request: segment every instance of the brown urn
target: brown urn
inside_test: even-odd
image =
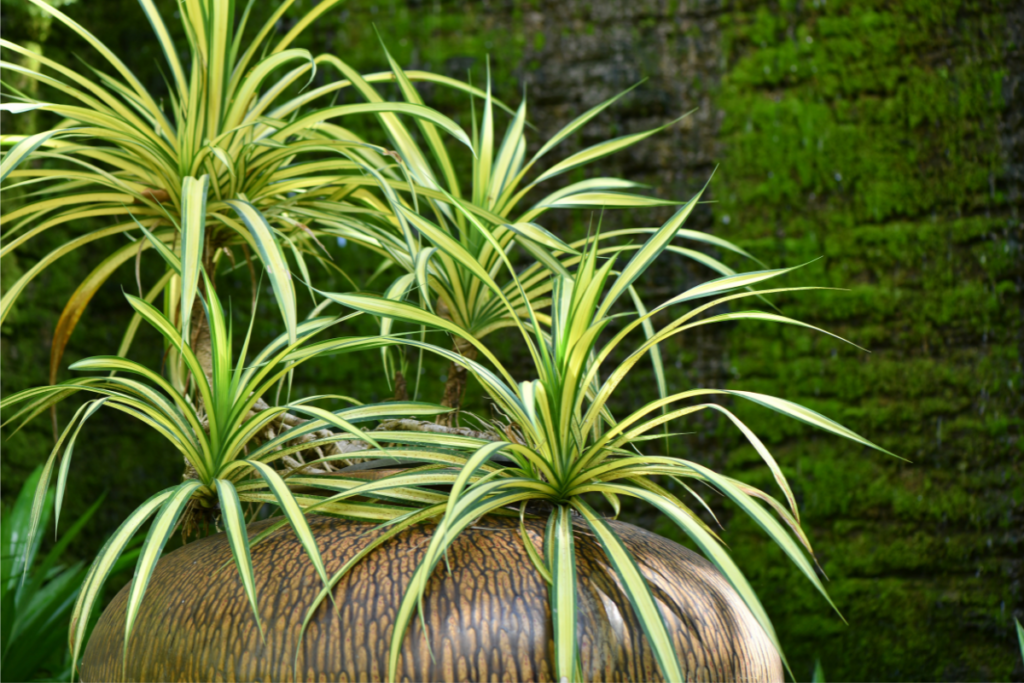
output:
[[[382,545],[354,568],[334,589],[337,612],[328,601],[318,609],[301,644],[297,644],[301,622],[322,585],[292,530],[282,528],[252,550],[265,642],[261,637],[239,579],[231,558],[227,537],[218,534],[189,544],[165,556],[156,567],[129,644],[126,670],[122,672],[126,585],[102,615],[86,649],[81,677],[86,681],[385,681],[393,617],[416,566],[428,546],[432,525],[411,528]],[[425,626],[416,618],[405,636],[397,677],[401,681],[552,681],[553,641],[547,587],[525,553],[516,520],[488,516],[462,534],[448,551],[448,568],[440,562],[422,604]],[[747,608],[719,572],[706,559],[671,541],[625,522],[612,524],[636,558],[666,616],[689,681],[783,681],[780,656]],[[582,526],[577,527],[575,544],[579,574],[578,641],[583,676],[588,681],[663,681],[643,633],[596,539]],[[330,575],[378,533],[372,525],[319,516],[309,518]],[[527,521],[527,530],[537,549],[542,549],[543,521]],[[268,523],[252,524],[251,533]]]

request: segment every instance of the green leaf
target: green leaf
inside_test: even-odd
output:
[[[615,280],[600,307],[597,314],[598,319],[604,317],[609,309],[627,289],[649,266],[675,238],[676,234],[696,206],[708,184],[705,184],[704,188],[672,216],[657,233],[652,236],[643,247],[636,252],[630,261]]]
[[[421,324],[446,331],[471,343],[482,355],[493,363],[511,383],[511,377],[506,375],[503,367],[491,351],[469,332],[439,316],[407,303],[364,294],[350,293],[320,293],[326,297],[342,305],[379,316],[417,324]]]
[[[525,502],[520,509],[520,533],[523,544],[532,563],[545,582],[550,586],[553,582],[553,577],[550,569],[545,561],[535,547],[526,530],[524,518],[525,514]]]
[[[556,146],[563,140],[581,128],[601,112],[640,85],[644,81],[640,81],[632,86],[592,108],[569,123],[545,143],[532,159],[531,164]]]
[[[423,119],[417,119],[417,123],[446,179],[450,191],[457,196],[460,190],[457,177],[449,155],[439,134],[433,124]],[[419,94],[406,73],[391,56],[381,40],[382,46],[388,59],[390,67],[397,80],[403,95],[407,101],[413,104],[423,104]]]
[[[631,146],[661,131],[677,122],[678,120],[660,127],[639,133],[623,136],[602,142],[576,153],[551,167],[533,181],[532,185],[536,185],[548,179],[565,172]]]
[[[565,252],[570,254],[579,255],[578,251],[564,242],[558,237],[538,224],[527,222],[512,223],[504,224],[504,227],[514,232],[518,235],[549,249]]]
[[[163,240],[157,237],[143,226],[139,223],[139,227],[148,241],[160,255],[171,269],[180,276],[182,269],[181,261],[176,254],[167,247]]]
[[[473,487],[455,507],[450,505],[435,531],[425,554],[411,579],[395,617],[389,652],[388,681],[396,681],[398,659],[400,655],[406,629],[412,620],[414,610],[420,603],[423,593],[431,575],[447,548],[463,530],[484,514],[532,496],[533,494],[513,490],[519,480],[503,480],[505,481],[481,483]],[[506,493],[502,490],[511,488],[513,492]]]
[[[652,345],[649,351],[659,397],[663,399],[667,397],[668,391],[660,348],[656,345]],[[654,329],[649,317],[645,317],[648,311],[634,288],[631,284],[628,289],[631,298],[642,323],[643,332],[648,340],[654,336]],[[669,442],[666,436],[666,449],[668,448]],[[666,435],[668,427],[667,422],[665,426]]]
[[[256,469],[264,479],[276,498],[277,502],[299,539],[323,583],[327,585],[329,580],[315,539],[301,509],[284,481],[270,466],[255,460],[246,460],[245,463]]]
[[[43,505],[46,500],[54,463],[64,443],[69,436],[73,439],[77,436],[82,420],[88,415],[92,414],[98,406],[92,401],[81,406],[67,426],[61,434],[45,464],[37,485],[36,491],[33,501],[25,546],[25,557],[22,562],[23,571],[20,581],[24,584],[30,564],[28,554],[36,545],[36,539],[43,511]]]
[[[9,173],[15,169],[41,145],[58,133],[67,132],[60,130],[54,129],[29,136],[20,141],[4,155],[2,162],[0,162],[0,181],[6,179]]]
[[[203,485],[198,480],[188,480],[174,488],[173,492],[162,505],[153,522],[142,548],[129,593],[126,606],[126,620],[123,656],[125,667],[127,663],[128,646],[135,622],[153,572],[165,545],[177,526],[178,520],[195,491]]]
[[[645,578],[628,550],[609,525],[603,520],[580,498],[574,498],[573,505],[583,516],[599,540],[616,573],[617,577],[629,599],[657,660],[664,679],[670,681],[684,681],[683,667],[678,658],[674,643]]]
[[[181,231],[181,309],[180,318],[183,343],[190,338],[191,330],[190,320],[202,266],[201,260],[205,244],[206,205],[209,182],[208,175],[198,179],[187,176],[182,182]]]
[[[669,306],[691,300],[721,294],[736,289],[749,286],[790,272],[804,266],[800,265],[790,268],[749,272],[720,278],[706,282],[670,299],[657,307],[655,311],[663,309]]]
[[[216,479],[215,485],[219,500],[226,533],[243,586],[253,612],[254,617],[262,639],[263,629],[259,614],[253,566],[248,535],[238,494],[233,484],[225,479]]]
[[[178,487],[171,487],[152,496],[132,512],[106,542],[91,566],[89,573],[83,585],[71,617],[70,636],[72,647],[72,661],[78,663],[87,629],[87,625],[104,584],[118,558],[137,531],[174,493]]]
[[[894,457],[905,460],[826,417],[801,405],[782,399],[753,392],[734,390],[723,390],[724,393],[739,396],[810,425],[836,435],[841,436]]]
[[[186,78],[178,57],[176,48],[162,19],[152,0],[139,0],[142,7],[156,35],[167,62],[170,67],[179,98],[185,95],[188,88]]]
[[[357,564],[374,550],[398,534],[415,525],[443,513],[444,505],[435,505],[415,513],[404,520],[395,524],[389,529],[367,544],[344,564],[330,579],[328,585],[324,587],[308,609],[301,628],[299,638],[300,643],[310,622],[316,611],[338,582]],[[296,647],[296,658],[303,651]]]
[[[289,343],[295,343],[297,336],[297,307],[295,291],[290,271],[283,253],[271,227],[261,212],[253,205],[247,201],[239,200],[230,200],[225,203],[236,211],[248,228],[256,242],[262,259],[269,272],[271,282],[288,335]]]
[[[315,124],[329,119],[358,114],[373,113],[402,113],[422,119],[440,127],[460,142],[473,150],[470,139],[462,129],[450,118],[433,109],[421,105],[393,102],[372,102],[366,103],[329,107],[300,117],[274,134],[273,139],[282,141],[295,132],[311,127]]]
[[[709,560],[714,563],[740,596],[750,610],[774,645],[785,664],[786,659],[777,636],[770,620],[753,590],[742,573],[729,555],[703,526],[661,497],[651,492],[637,488],[614,484],[604,484],[602,488],[644,500],[659,509],[682,529],[697,545]],[[676,680],[683,680],[681,676]]]
[[[576,681],[577,663],[577,649],[576,626],[578,620],[577,611],[577,573],[571,513],[571,507],[564,505],[559,505],[552,511],[553,533],[545,540],[550,546],[546,554],[551,558],[552,568],[551,595],[550,599],[554,632],[556,675],[559,681]]]
[[[839,613],[807,558],[782,526],[753,499],[745,493],[729,479],[718,474],[711,470],[693,462],[687,462],[687,465],[700,474],[731,499],[758,523],[772,539],[780,547],[835,610]]]
[[[86,422],[109,398],[103,398],[86,404],[84,413],[78,421],[74,431],[67,443],[59,469],[56,488],[54,521],[55,533],[58,527],[63,498],[66,488],[67,478],[75,444],[79,432]]]
[[[1015,621],[1017,634],[1021,652],[1022,659],[1024,659],[1024,628],[1021,624],[1019,620],[1015,617]]]

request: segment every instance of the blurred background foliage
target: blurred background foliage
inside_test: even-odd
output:
[[[610,137],[649,129],[696,107],[695,113],[663,133],[574,175],[615,175],[650,184],[661,198],[688,199],[717,167],[709,203],[696,212],[689,225],[733,240],[774,268],[814,261],[787,282],[848,288],[776,300],[786,314],[835,332],[873,351],[870,355],[794,328],[750,324],[710,327],[662,346],[670,392],[698,386],[760,391],[804,403],[914,462],[900,463],[740,403],[730,406],[771,446],[792,484],[834,600],[850,623],[844,626],[749,520],[715,500],[729,545],[771,614],[798,678],[811,679],[818,659],[831,680],[1024,680],[1012,620],[1024,617],[1024,487],[1021,428],[1024,345],[1024,123],[1024,9],[1010,1],[744,0],[507,0],[483,2],[350,0],[305,31],[300,47],[337,54],[364,73],[388,68],[374,25],[400,65],[482,82],[489,54],[497,96],[512,104],[529,100],[531,152],[575,115],[642,79],[649,80],[565,143],[565,154]],[[89,476],[106,483],[106,503],[69,547],[68,560],[92,557],[105,537],[148,493],[180,480],[181,459],[136,422],[93,419],[82,436],[66,504],[72,520],[97,499]],[[3,393],[46,383],[52,329],[75,284],[99,259],[83,248],[33,282],[0,332]],[[163,89],[159,49],[135,0],[81,0],[63,9],[106,42],[152,90]],[[761,487],[772,486],[756,454],[724,420],[711,413],[682,425],[671,447]],[[127,264],[95,298],[72,337],[63,363],[115,350],[130,312],[120,290],[135,292],[134,264]],[[341,393],[376,402],[391,394],[375,353],[311,364],[297,378],[295,394]],[[30,13],[22,0],[4,0],[1,29],[5,39],[36,44],[62,63],[101,64],[75,35]],[[51,424],[43,417],[16,434],[2,430],[2,496],[10,502],[52,446]],[[668,253],[638,284],[644,300],[655,303],[712,275]],[[3,286],[82,225],[48,231],[0,264]],[[353,245],[329,244],[333,257],[358,283],[367,281],[378,261]],[[581,210],[547,214],[545,225],[565,239],[581,237],[597,217]],[[423,99],[469,128],[469,102],[425,85]],[[651,399],[654,376],[636,372],[618,394],[619,412]],[[670,210],[606,213],[605,227],[660,226]],[[421,377],[421,398],[440,400],[447,365],[428,360]],[[249,283],[222,277],[239,326],[248,321]],[[160,343],[149,330],[140,332],[131,357],[159,367]],[[261,297],[259,341],[278,333],[272,297]],[[624,517],[674,538],[673,525],[626,510]],[[3,115],[4,132],[32,133],[36,119]],[[471,381],[464,406],[487,418],[480,390]],[[494,334],[488,340],[503,359],[520,352]],[[351,289],[342,279],[323,274],[325,288]],[[157,2],[173,31],[174,2]],[[111,592],[130,579],[130,569],[114,577]],[[293,14],[308,12],[311,0],[298,0]],[[255,13],[269,15],[272,3],[256,3]],[[750,266],[716,252],[736,269]]]

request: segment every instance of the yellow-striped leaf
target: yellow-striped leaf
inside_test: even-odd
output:
[[[303,512],[287,485],[277,472],[270,466],[255,460],[247,460],[246,463],[256,469],[264,479],[274,495],[279,506],[295,532],[323,583],[327,585],[329,580],[315,539],[304,516]]]
[[[180,516],[196,490],[202,486],[201,482],[194,480],[188,480],[177,486],[161,507],[153,522],[142,547],[135,571],[126,606],[126,620],[123,657],[126,664],[128,647],[135,622],[153,571],[167,541],[174,531]]]
[[[358,114],[375,113],[400,113],[423,119],[440,127],[473,151],[473,146],[467,135],[453,120],[431,108],[414,104],[394,102],[371,102],[358,104],[334,106],[319,110],[301,117],[274,133],[273,139],[280,141],[286,140],[292,133],[312,127],[316,124],[329,119]]]
[[[87,625],[103,586],[111,570],[127,544],[139,529],[160,507],[169,498],[173,495],[177,487],[171,487],[154,495],[133,511],[110,537],[95,559],[83,584],[71,616],[70,631],[72,650],[72,662],[78,662],[86,633]]]
[[[88,403],[84,406],[86,409],[79,420],[74,432],[68,440],[61,462],[57,477],[56,494],[54,501],[55,509],[54,520],[55,534],[59,524],[59,520],[69,469],[73,454],[75,442],[82,427],[85,423],[109,398],[105,397]]]
[[[839,615],[838,609],[832,601],[813,568],[801,550],[782,526],[753,499],[727,477],[718,474],[711,470],[693,462],[687,462],[688,465],[731,499],[761,526],[769,536],[786,554]]]
[[[572,505],[582,514],[600,542],[615,571],[618,578],[632,605],[658,663],[663,677],[668,681],[686,681],[673,641],[645,578],[628,550],[609,525],[603,520],[581,498],[575,498]]]
[[[548,179],[581,165],[586,164],[625,148],[633,145],[663,130],[677,121],[674,121],[663,126],[639,133],[623,136],[602,142],[574,154],[553,166],[535,179],[532,184],[536,185]]]
[[[552,585],[553,581],[553,576],[546,562],[534,545],[526,530],[525,523],[525,502],[520,509],[520,531],[521,539],[523,543],[531,562],[542,578],[548,585]]]
[[[291,275],[284,255],[271,227],[259,210],[248,201],[238,200],[230,200],[225,203],[233,208],[247,226],[259,249],[261,258],[269,272],[271,282],[288,334],[290,343],[295,343],[297,332],[297,310],[295,293]]]
[[[603,318],[611,307],[626,290],[649,266],[662,252],[674,238],[676,234],[696,206],[707,184],[667,221],[658,232],[653,235],[642,248],[638,250],[614,282],[598,310],[597,318]]]
[[[686,533],[718,568],[744,601],[776,648],[784,663],[786,659],[775,631],[767,614],[749,583],[729,555],[711,535],[688,515],[684,514],[674,506],[667,503],[659,496],[643,489],[614,484],[607,484],[602,487],[627,496],[639,498],[657,507]],[[683,680],[681,676],[675,680]]]
[[[79,285],[66,304],[56,325],[51,344],[49,378],[51,384],[55,383],[65,348],[87,306],[98,290],[117,270],[121,266],[151,244],[157,244],[166,249],[161,239],[154,237],[143,228],[151,241],[125,245],[104,259]]]
[[[411,304],[358,293],[321,293],[325,296],[342,305],[376,315],[412,323],[425,325],[444,330],[471,343],[481,354],[503,371],[501,364],[479,340],[462,328],[447,320]]]
[[[34,151],[41,145],[56,134],[66,132],[60,130],[54,129],[29,136],[18,143],[4,155],[3,159],[0,163],[0,181],[6,179],[9,173],[15,169],[21,163]]]
[[[54,465],[64,443],[72,434],[77,435],[84,414],[94,403],[90,402],[81,406],[61,434],[45,464],[39,478],[30,514],[29,526],[24,549],[25,554],[22,564],[24,571],[20,580],[23,585],[29,569],[29,554],[35,545],[35,538],[38,531],[44,503],[46,499]]]
[[[723,390],[723,393],[739,396],[805,423],[836,435],[841,436],[871,448],[900,459],[905,460],[826,417],[801,405],[779,398],[753,392],[734,390]]]
[[[550,546],[547,553],[551,560],[552,573],[551,594],[551,606],[554,637],[556,668],[556,675],[559,680],[571,683],[576,680],[577,664],[577,640],[576,636],[577,612],[577,574],[570,507],[566,505],[559,505],[552,511],[551,516],[554,521],[551,536],[545,540]]]
[[[202,266],[201,260],[205,244],[206,205],[209,182],[209,177],[205,175],[198,179],[190,177],[183,178],[181,194],[182,199],[180,223],[181,239],[181,283],[182,289],[180,305],[181,332],[183,340],[189,339],[191,334],[190,321]]]
[[[262,638],[263,634],[262,624],[259,615],[254,575],[248,534],[238,494],[233,484],[226,479],[216,479],[215,484],[221,507],[222,517],[234,560],[246,594],[251,606],[256,623]]]

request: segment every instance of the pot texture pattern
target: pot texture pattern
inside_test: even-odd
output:
[[[416,566],[428,546],[432,525],[407,529],[362,560],[334,589],[335,608],[328,600],[319,607],[300,645],[299,628],[322,584],[291,528],[280,529],[252,550],[265,641],[261,638],[223,534],[196,541],[165,556],[156,567],[129,644],[126,671],[122,672],[125,608],[129,587],[120,592],[101,617],[86,650],[82,672],[84,681],[387,681],[388,650],[397,608]],[[552,626],[546,584],[530,562],[519,533],[518,520],[488,516],[459,536],[435,571],[423,601],[424,624],[415,618],[406,634],[396,678],[401,681],[552,681]],[[770,640],[724,578],[706,559],[660,536],[620,521],[612,525],[634,555],[661,606],[690,681],[783,681],[781,661]],[[581,524],[576,529],[579,617],[577,637],[583,677],[590,681],[660,681],[662,677],[641,629],[596,540]],[[378,533],[372,525],[318,516],[309,519],[330,575]],[[527,521],[528,534],[538,550],[542,550],[543,521]],[[249,526],[250,534],[265,527],[265,522]]]

